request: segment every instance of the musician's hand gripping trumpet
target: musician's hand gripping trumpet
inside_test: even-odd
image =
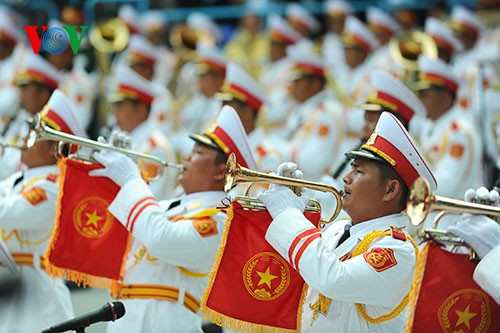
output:
[[[324,192],[330,192],[336,198],[337,204],[333,214],[327,219],[320,221],[323,223],[330,223],[338,216],[342,207],[342,199],[343,193],[330,185],[313,182],[300,179],[289,178],[260,172],[248,169],[237,164],[235,155],[231,154],[228,158],[226,165],[225,180],[224,190],[227,192],[231,190],[235,184],[244,182],[278,184],[279,185],[290,186],[296,194],[300,192],[300,187],[304,187]],[[244,201],[250,203],[251,208],[261,209],[266,207],[258,200],[253,198],[244,197]],[[309,205],[315,206],[320,205],[316,202],[310,202]]]

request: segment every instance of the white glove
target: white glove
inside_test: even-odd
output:
[[[493,206],[499,206],[500,194],[495,190],[489,190],[485,187],[480,187],[476,190],[472,189],[467,190],[464,195],[464,200],[468,202],[478,203],[481,204]]]
[[[104,168],[92,170],[89,172],[89,176],[107,177],[121,187],[122,187],[128,182],[137,178],[141,178],[141,175],[137,165],[127,156],[121,153],[112,151],[103,151],[93,154],[93,156],[97,162],[104,166]]]
[[[260,193],[257,198],[266,206],[268,211],[273,219],[277,217],[279,214],[288,209],[297,209],[301,212],[303,212],[308,201],[308,199],[303,195],[299,197],[289,188],[285,186],[279,185],[272,185],[269,189],[265,191]]]
[[[269,189],[259,194],[258,199],[264,203],[273,219],[286,209],[297,209],[302,212],[303,212],[308,201],[308,196],[304,195],[304,190],[301,197],[298,197],[289,187],[285,186],[272,184]],[[300,179],[303,177],[303,172],[297,168],[296,164],[292,162],[285,162],[278,165],[277,172],[278,176]]]
[[[449,226],[447,230],[455,235],[464,239],[472,248],[476,252],[480,258],[482,258],[495,247],[500,244],[500,225],[493,220],[483,215],[463,215],[462,220],[453,226]]]

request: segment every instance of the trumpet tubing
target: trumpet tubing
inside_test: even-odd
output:
[[[300,188],[304,187],[323,192],[329,192],[336,198],[337,204],[332,216],[325,220],[320,220],[324,223],[331,223],[338,215],[342,207],[342,192],[330,185],[313,182],[300,179],[289,178],[275,175],[268,174],[244,168],[237,164],[235,155],[231,154],[228,158],[226,165],[224,191],[229,192],[235,184],[243,182],[262,183],[275,184],[289,186],[293,189],[295,193],[300,193]]]
[[[411,222],[414,226],[418,226],[422,224],[430,211],[439,211],[443,213],[464,213],[479,214],[491,216],[500,216],[500,207],[494,207],[445,197],[433,194],[430,193],[429,183],[423,178],[418,178],[411,187],[410,194],[406,210]]]
[[[81,147],[91,148],[97,150],[109,150],[122,153],[130,157],[147,160],[157,164],[160,168],[159,176],[163,173],[163,169],[166,167],[174,168],[182,170],[183,166],[182,164],[175,164],[169,163],[155,156],[142,153],[119,147],[113,146],[109,144],[87,139],[52,129],[46,126],[41,119],[40,114],[37,114],[33,119],[28,137],[27,146],[29,148],[34,145],[35,142],[41,140],[46,140],[57,141],[72,144]]]

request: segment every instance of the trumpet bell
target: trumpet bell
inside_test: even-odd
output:
[[[114,18],[100,22],[92,26],[89,33],[89,40],[93,47],[98,51],[106,54],[110,54],[120,52],[127,46],[129,39],[129,32],[128,28],[124,22],[118,18]]]
[[[410,191],[409,197],[407,205],[406,212],[410,219],[412,225],[417,226],[422,224],[429,213],[430,205],[429,201],[431,197],[430,189],[430,185],[426,179],[420,177],[416,179]]]
[[[430,35],[420,31],[409,31],[398,34],[392,38],[389,43],[389,47],[390,53],[396,63],[406,70],[413,71],[418,71],[418,65],[417,60],[420,54],[424,54],[432,58],[436,58],[438,55],[438,50],[436,44]]]
[[[185,61],[192,61],[196,60],[197,56],[196,50],[198,43],[202,43],[208,45],[214,45],[217,43],[212,35],[209,32],[198,29],[194,29],[190,27],[184,23],[180,23],[171,28],[169,35],[169,41],[173,50],[179,57]]]

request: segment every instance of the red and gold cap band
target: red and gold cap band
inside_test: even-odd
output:
[[[246,161],[241,154],[238,148],[234,142],[228,134],[220,127],[216,127],[212,132],[205,132],[204,134],[217,144],[224,152],[228,157],[232,153],[234,153],[238,162],[244,167],[248,168]]]

